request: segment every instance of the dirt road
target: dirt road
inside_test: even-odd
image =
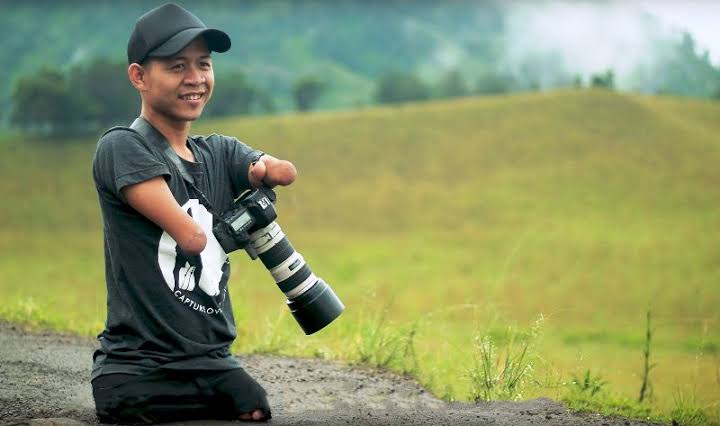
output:
[[[240,356],[241,363],[267,390],[273,413],[272,425],[331,425],[354,424],[379,425],[472,425],[638,425],[646,423],[590,414],[570,413],[563,404],[548,399],[540,399],[523,402],[498,402],[475,404],[454,403],[448,404],[434,397],[413,381],[393,374],[320,360],[293,359],[269,356]],[[89,379],[91,354],[95,346],[93,340],[47,333],[29,333],[13,325],[0,322],[0,425],[66,425],[98,424],[94,414]],[[188,422],[183,424],[236,424],[217,422]]]

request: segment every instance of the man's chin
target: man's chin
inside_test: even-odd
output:
[[[199,110],[201,111],[190,113],[178,114],[174,114],[170,117],[177,121],[181,121],[190,122],[194,121],[200,118],[202,114],[203,110]]]
[[[201,106],[198,110],[182,114],[184,120],[187,121],[194,121],[201,117],[202,114],[204,110]]]

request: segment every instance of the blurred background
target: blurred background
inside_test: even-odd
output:
[[[718,97],[718,43],[720,36],[716,21],[720,8],[713,2],[634,1],[630,2],[509,2],[453,1],[446,3],[423,1],[341,1],[329,3],[320,1],[224,1],[184,3],[211,25],[224,29],[233,39],[232,54],[216,56],[219,88],[206,116],[279,113],[296,110],[354,108],[389,102],[533,91],[572,87],[606,87],[624,91],[709,98]],[[59,131],[87,129],[88,120],[104,125],[118,117],[133,118],[136,112],[137,97],[123,76],[126,72],[125,53],[129,29],[140,14],[162,2],[132,2],[33,1],[20,3],[3,1],[2,24],[8,34],[3,38],[0,60],[6,67],[6,76],[0,84],[0,109],[4,124],[25,127],[70,127]],[[73,108],[38,107],[40,101]]]
[[[236,252],[231,286],[239,332],[234,351],[316,357],[365,363],[413,375],[439,397],[449,400],[517,399],[544,396],[561,399],[575,408],[692,424],[720,423],[720,25],[720,4],[712,1],[554,2],[446,1],[183,1],[179,3],[233,39],[231,51],[215,55],[216,93],[192,133],[222,132],[298,165],[299,181],[279,191],[279,220],[292,242],[348,305],[343,317],[315,336],[305,337],[286,311],[283,297],[262,267]],[[139,114],[139,97],[127,80],[126,45],[133,23],[142,13],[165,2],[0,1],[0,61],[6,73],[0,84],[0,211],[0,318],[41,327],[95,336],[102,330],[105,312],[102,224],[90,170],[95,143],[106,127],[128,123]]]

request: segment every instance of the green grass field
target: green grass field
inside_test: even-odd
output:
[[[482,351],[491,340],[497,348],[489,363],[504,361],[506,348],[522,368],[517,384],[493,395],[519,399],[543,395],[606,412],[680,418],[689,423],[720,422],[720,102],[614,94],[600,91],[570,91],[482,98],[345,112],[281,116],[196,123],[193,133],[218,132],[233,135],[255,147],[296,163],[300,175],[294,185],[279,190],[279,223],[316,272],[331,284],[348,308],[339,320],[318,334],[306,338],[286,310],[283,297],[260,263],[251,263],[244,253],[233,254],[232,292],[239,333],[234,349],[240,352],[264,352],[360,361],[410,372],[442,398],[468,400],[479,395],[472,378],[477,377]],[[55,144],[5,138],[0,144],[0,287],[3,296],[0,318],[94,336],[101,330],[105,309],[102,225],[89,169],[95,140]],[[647,310],[652,314],[650,402],[636,404],[642,380]],[[589,372],[599,392],[571,382]],[[520,361],[518,352],[526,346],[528,354]]]

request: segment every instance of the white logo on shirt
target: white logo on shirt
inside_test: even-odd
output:
[[[178,245],[167,232],[163,232],[158,246],[158,262],[165,281],[171,291],[184,303],[187,297],[188,304],[194,308],[199,304],[191,300],[182,291],[194,292],[197,285],[206,294],[213,297],[219,296],[221,292],[220,286],[223,275],[223,266],[228,257],[213,234],[212,229],[213,222],[212,214],[196,199],[190,199],[181,207],[201,226],[207,237],[207,243],[205,249],[197,256],[190,258],[186,257],[179,249]],[[206,310],[198,308],[194,310]]]

